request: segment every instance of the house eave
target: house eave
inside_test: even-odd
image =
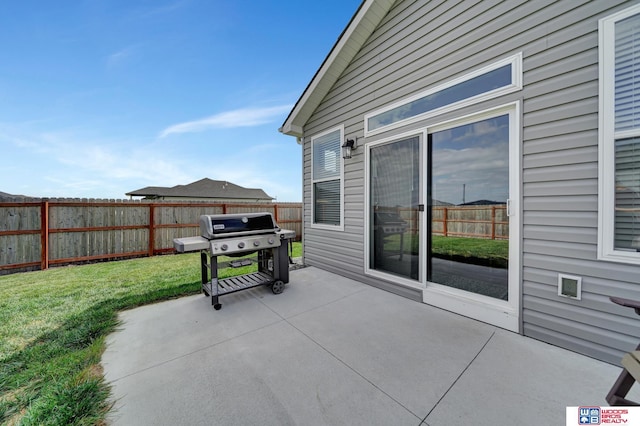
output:
[[[284,123],[286,124],[277,130],[280,130],[278,131],[286,135],[293,136],[299,138],[303,136],[303,128],[294,124],[289,123],[289,124]]]
[[[375,29],[393,5],[396,0],[364,0],[339,38],[286,119],[279,131],[290,136],[302,137],[304,126],[316,109]]]

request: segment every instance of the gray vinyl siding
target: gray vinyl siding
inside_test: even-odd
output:
[[[521,210],[522,218],[522,331],[526,335],[618,365],[623,353],[634,348],[640,339],[640,321],[632,310],[618,307],[609,301],[609,295],[639,299],[640,266],[597,261],[598,203],[598,20],[639,1],[596,0],[588,2],[568,0],[554,1],[503,1],[440,0],[436,1],[397,1],[304,126],[305,262],[419,300],[420,292],[364,275],[364,216],[367,203],[364,197],[364,149],[358,148],[345,167],[345,225],[343,233],[311,228],[310,140],[313,135],[340,124],[345,125],[345,137],[360,137],[358,145],[384,137],[517,100],[522,104]],[[523,52],[524,86],[522,91],[364,139],[364,114],[443,83],[518,52]],[[582,276],[582,301],[572,300],[557,296],[558,273]]]

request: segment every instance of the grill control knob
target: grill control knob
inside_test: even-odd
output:
[[[253,242],[253,244],[256,248],[257,247],[260,245],[260,241],[258,240],[257,240]]]
[[[239,242],[237,246],[238,246],[239,249],[241,249],[245,247],[245,243],[241,241],[242,242]]]
[[[222,244],[220,248],[221,248],[222,251],[226,251],[228,249],[228,245],[226,244]]]
[[[273,238],[269,238],[268,241],[268,243],[272,245],[273,243],[274,245],[274,240]]]

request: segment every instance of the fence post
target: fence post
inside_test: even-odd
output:
[[[155,239],[155,204],[151,203],[149,205],[149,239],[148,254],[150,257],[154,255]]]
[[[443,209],[443,236],[447,237],[448,235],[448,222],[447,224],[448,216],[448,209],[449,208],[445,207]]]
[[[49,263],[49,200],[44,200],[41,204],[41,266],[41,270],[48,269]]]
[[[496,207],[494,204],[491,208],[491,239],[494,240],[496,235],[495,233],[496,231]]]
[[[278,216],[278,204],[274,204],[274,220],[277,224],[279,219]]]

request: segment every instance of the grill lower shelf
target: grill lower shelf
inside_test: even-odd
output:
[[[218,280],[218,295],[222,295],[231,293],[262,285],[265,285],[273,282],[274,280],[272,276],[263,272],[254,273]],[[209,295],[216,295],[215,288],[212,288],[212,282],[208,282],[202,286]]]
[[[203,292],[207,297],[211,297],[211,303],[216,310],[221,309],[220,296],[264,285],[268,286],[274,294],[281,294],[289,280],[289,257],[287,253],[287,242],[296,235],[291,231],[280,231],[275,236],[261,236],[257,239],[250,241],[260,241],[260,248],[256,249],[253,242],[244,252],[240,252],[235,249],[246,249],[246,241],[237,242],[233,239],[219,239],[210,243],[209,250],[201,249],[200,253],[201,263],[201,287]],[[218,262],[219,254],[216,248],[222,249],[227,246],[226,252],[233,248],[235,253],[244,253],[257,252],[257,272],[250,273],[222,279],[218,279]],[[262,244],[262,239],[266,238],[268,243]],[[226,265],[225,261],[220,265]],[[182,243],[185,239],[178,241]]]

